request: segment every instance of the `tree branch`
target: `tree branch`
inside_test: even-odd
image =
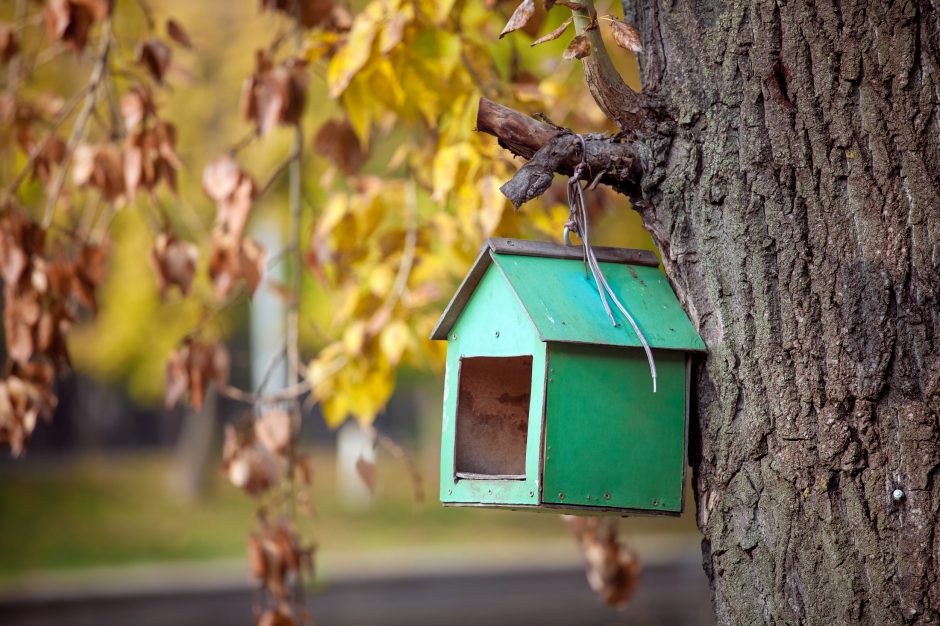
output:
[[[644,106],[641,96],[625,83],[622,77],[614,66],[601,36],[593,0],[582,0],[578,3],[567,5],[571,7],[576,34],[580,35],[584,34],[592,46],[590,54],[582,59],[585,80],[591,94],[595,101],[608,118],[617,123],[622,130],[633,130],[639,128],[652,118],[650,110]]]
[[[52,221],[58,199],[62,189],[76,148],[83,139],[87,123],[90,118],[96,103],[98,89],[107,72],[107,66],[113,38],[111,27],[111,16],[106,18],[102,28],[100,48],[92,72],[84,105],[77,118],[65,150],[65,158],[60,167],[49,194],[42,222],[43,228],[48,228]]]
[[[581,159],[581,142],[570,130],[554,127],[481,97],[478,110],[477,130],[497,137],[501,146],[529,160],[500,190],[517,207],[545,192],[551,184],[554,173],[571,174]],[[584,135],[586,150],[587,177],[589,181],[600,175],[601,182],[624,194],[630,195],[637,191],[643,169],[640,156],[632,143],[621,143],[619,138],[600,134]]]

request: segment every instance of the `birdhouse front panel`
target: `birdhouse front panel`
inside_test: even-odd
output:
[[[545,382],[545,344],[539,339],[528,318],[496,266],[490,266],[478,285],[460,318],[449,332],[444,393],[441,466],[441,501],[445,503],[477,503],[499,505],[534,505],[538,503]]]
[[[659,382],[656,394],[652,390],[646,357],[642,349],[578,344],[550,344],[548,360],[547,415],[545,431],[543,502],[549,506],[613,508],[651,513],[679,514],[683,510],[684,473],[686,454],[686,380],[687,356],[678,351],[655,351]]]

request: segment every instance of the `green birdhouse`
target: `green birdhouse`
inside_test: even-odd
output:
[[[448,342],[444,394],[440,482],[440,498],[444,505],[547,509],[553,512],[678,515],[683,511],[691,354],[706,350],[650,251],[594,247],[594,251],[608,283],[635,320],[650,346],[658,374],[655,392],[650,368],[640,338],[623,319],[615,326],[604,311],[595,282],[586,277],[581,248],[548,243],[490,238],[430,336]]]

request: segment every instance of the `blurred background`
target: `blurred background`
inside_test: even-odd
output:
[[[167,624],[210,626],[253,623],[257,594],[246,560],[246,537],[256,526],[257,502],[231,485],[220,470],[223,426],[245,417],[245,404],[212,394],[201,410],[163,408],[163,366],[170,351],[202,318],[192,299],[159,299],[147,254],[153,229],[144,211],[122,210],[113,217],[111,270],[101,290],[99,315],[76,326],[69,338],[75,372],[57,382],[58,406],[51,422],[40,420],[24,457],[0,459],[0,622],[6,625]],[[418,469],[420,486],[402,460],[377,451],[375,492],[364,486],[355,465],[372,448],[359,425],[335,408],[324,417],[321,403],[305,402],[301,446],[312,458],[311,510],[299,516],[301,533],[315,542],[316,575],[304,598],[318,624],[711,624],[712,619],[690,492],[683,517],[623,519],[624,537],[639,554],[644,568],[639,590],[625,610],[607,609],[586,584],[582,554],[558,515],[442,507],[436,500],[442,376],[423,339],[486,236],[522,234],[556,241],[568,210],[554,197],[514,214],[501,198],[488,224],[449,231],[438,206],[460,187],[435,175],[419,198],[421,218],[447,249],[435,281],[446,280],[420,317],[402,311],[418,355],[387,371],[394,393],[373,424],[402,447]],[[146,4],[120,0],[116,17],[117,48],[131,55],[151,19],[173,17],[186,26],[194,49],[178,52],[159,100],[162,113],[178,126],[179,193],[166,196],[176,229],[196,239],[209,228],[214,208],[200,190],[201,168],[250,130],[237,112],[242,82],[254,69],[254,49],[266,46],[282,22],[253,2],[193,2],[161,0]],[[534,111],[553,98],[552,119],[585,132],[610,129],[587,95],[578,64],[560,61],[565,39],[529,50],[535,31],[515,41],[494,38],[514,5],[492,2],[475,19],[489,52],[515,90],[510,97]],[[260,378],[283,326],[284,304],[269,290],[230,306],[213,323],[212,332],[226,342],[232,357],[232,385],[250,389]],[[304,278],[302,346],[308,358],[348,334],[348,320],[335,320],[338,304],[330,285]],[[595,244],[653,248],[626,199],[598,192],[591,201],[597,212]],[[352,187],[327,153],[313,148],[304,163],[304,192],[311,208],[306,230],[315,229],[326,204]],[[272,251],[289,237],[284,216],[287,185],[278,181],[253,209],[250,231]],[[57,54],[31,76],[32,91],[76,88],[89,72],[89,55]],[[240,151],[239,160],[263,181],[289,151],[291,133],[279,129]],[[372,140],[358,175],[383,176],[411,128],[387,123]],[[327,73],[313,66],[306,126],[314,130],[352,105],[313,97],[326,92]],[[519,162],[505,161],[477,176],[502,180]],[[629,81],[636,85],[636,62],[623,54],[614,60]],[[459,128],[496,155],[495,139],[472,137],[472,110]],[[42,188],[35,181],[24,186],[22,202],[42,197]],[[539,14],[542,33],[560,24],[564,16]],[[47,46],[39,21],[31,21],[36,37],[25,49]],[[14,20],[14,1],[0,6],[2,19]],[[36,13],[40,3],[16,2]],[[439,127],[421,131],[437,141]],[[271,280],[285,281],[288,274],[274,271]],[[448,202],[455,221],[466,218]]]

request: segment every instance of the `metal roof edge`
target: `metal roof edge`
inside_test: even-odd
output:
[[[508,238],[489,238],[484,245],[489,247],[493,253],[510,255],[579,260],[583,260],[583,254],[581,246],[570,246],[551,242],[524,240]],[[602,262],[617,263],[655,267],[659,267],[659,260],[653,252],[648,250],[593,246],[593,250],[598,261]]]
[[[448,305],[445,309],[429,338],[433,340],[446,340],[451,328],[453,327],[486,271],[493,261],[491,251],[490,240],[487,240],[481,248],[477,258],[470,270],[461,283]]]

